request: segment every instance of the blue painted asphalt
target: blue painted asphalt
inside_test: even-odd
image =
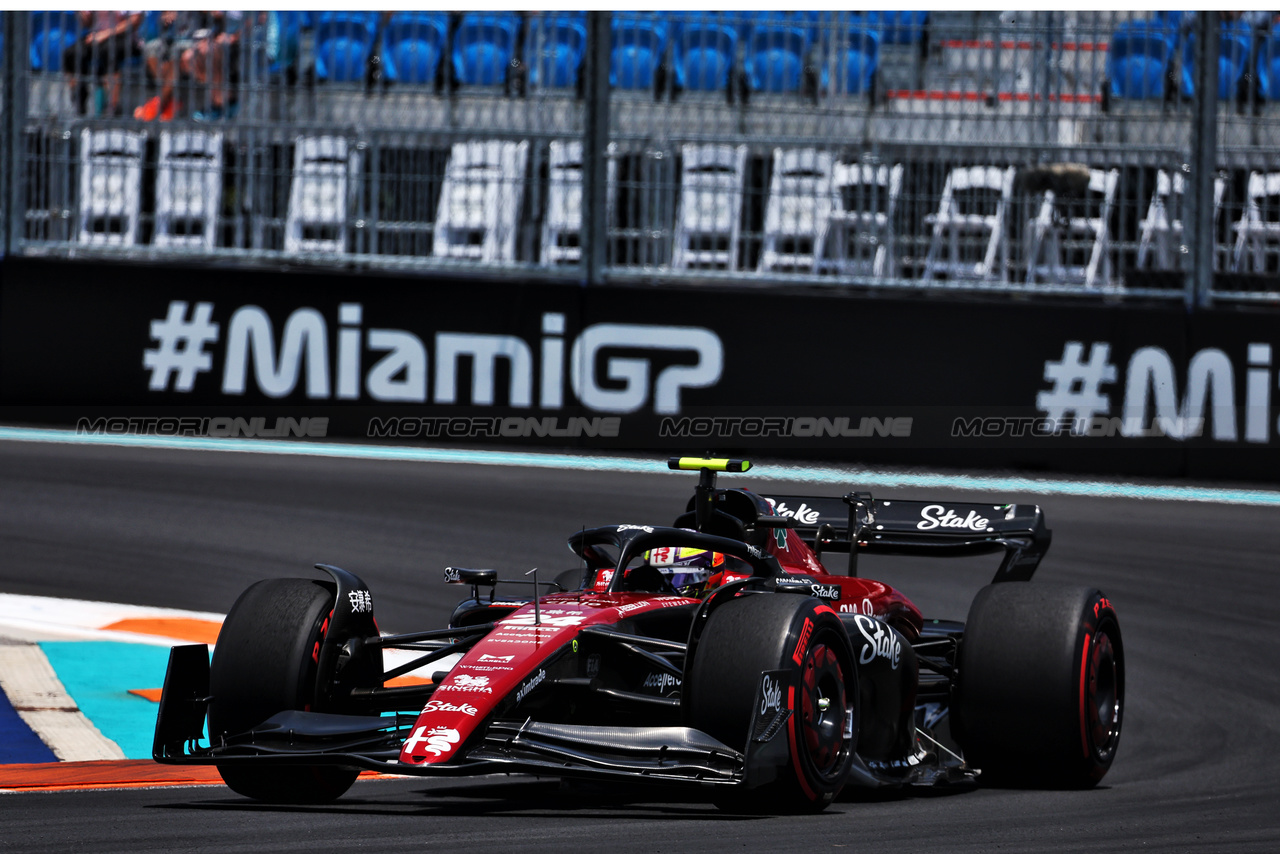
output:
[[[132,689],[150,689],[163,687],[170,649],[158,646],[104,641],[46,641],[39,644],[69,695],[89,720],[109,739],[115,742],[129,759],[150,759],[152,754],[152,743],[158,704],[127,692]]]
[[[0,764],[33,763],[57,762],[57,758],[51,751],[18,715],[6,695],[0,690]]]
[[[88,434],[65,430],[0,427],[0,441],[29,442],[310,456],[355,459],[466,464],[627,473],[667,473],[665,458],[639,458],[489,450],[473,450],[254,439]],[[1271,490],[1146,484],[1118,481],[1089,481],[1017,476],[896,472],[892,470],[771,464],[751,471],[748,478],[759,481],[781,481],[879,488],[947,489],[993,493],[1013,493],[1268,506],[1280,507],[1280,491]]]

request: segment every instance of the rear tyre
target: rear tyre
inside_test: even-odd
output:
[[[336,597],[331,585],[304,579],[273,579],[255,583],[241,594],[221,627],[210,668],[209,734],[215,747],[225,737],[245,732],[278,712],[289,710],[315,711],[319,653]],[[278,803],[328,803],[343,794],[359,775],[357,770],[323,766],[263,766],[218,764],[219,773],[230,789],[249,798]]]
[[[1109,601],[1096,589],[1032,583],[1000,583],[983,588],[973,600],[960,648],[956,706],[958,713],[956,736],[970,762],[982,770],[983,782],[1055,788],[1089,788],[1103,778],[1114,759],[1122,725],[1125,672],[1122,641],[1117,616]]]
[[[787,595],[758,594],[732,600],[713,611],[698,643],[687,686],[686,714],[689,725],[736,749],[744,751],[763,671],[792,670],[796,695],[782,698],[793,714],[778,738],[788,738],[790,754],[787,766],[778,770],[778,779],[754,790],[728,792],[717,801],[719,808],[734,812],[818,812],[830,804],[845,785],[853,760],[856,743],[858,685],[852,650],[845,630],[835,611],[817,600]],[[845,737],[847,713],[853,712],[853,738]]]

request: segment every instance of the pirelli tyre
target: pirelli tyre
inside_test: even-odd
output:
[[[836,798],[848,778],[856,748],[858,684],[852,649],[845,628],[834,611],[818,599],[788,595],[755,594],[735,599],[713,610],[701,634],[686,684],[685,714],[689,725],[736,749],[744,751],[763,674],[768,671],[791,671],[791,689],[780,703],[792,712],[778,738],[787,739],[789,760],[775,780],[754,790],[731,789],[715,801],[720,808],[735,812],[820,812]]]
[[[973,600],[960,646],[956,692],[956,735],[968,761],[982,771],[981,780],[998,784],[1060,788],[1088,788],[1100,781],[1113,762],[1121,733],[1125,676],[1123,647],[1118,618],[1109,600],[1097,589],[1046,584],[1009,582],[984,587]]]
[[[223,736],[245,732],[278,712],[288,710],[314,710],[320,644],[324,639],[335,599],[333,585],[305,579],[290,578],[261,581],[246,589],[234,604],[220,630],[210,667],[209,735],[215,747]],[[242,764],[220,764],[217,769],[230,789],[249,798],[278,803],[327,803],[342,795],[358,777],[358,770],[326,766],[285,766]]]

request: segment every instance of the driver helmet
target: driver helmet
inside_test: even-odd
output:
[[[691,547],[659,547],[644,552],[645,561],[663,574],[679,595],[698,598],[703,595],[713,574],[725,563],[725,554]]]

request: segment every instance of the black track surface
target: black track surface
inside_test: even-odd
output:
[[[926,850],[947,851],[1280,851],[1280,679],[1272,650],[1280,633],[1280,511],[1265,508],[1007,495],[990,498],[1041,503],[1056,537],[1037,579],[1097,585],[1113,600],[1122,623],[1128,666],[1127,705],[1118,759],[1101,787],[1084,793],[982,789],[941,793],[846,797],[820,816],[797,818],[725,817],[710,806],[645,791],[614,794],[514,776],[457,781],[400,780],[359,782],[338,804],[323,809],[257,806],[217,787],[0,796],[1,848],[6,851],[313,851],[317,850],[444,851]],[[443,565],[495,566],[514,575],[537,564],[548,576],[573,565],[563,539],[576,527],[611,522],[670,522],[682,509],[693,484],[692,475],[631,475],[0,443],[0,592],[73,597],[226,612],[241,589],[263,576],[308,575],[312,562],[331,562],[360,573],[372,587],[380,626],[391,631],[441,626],[461,591],[440,582]],[[921,562],[888,558],[864,563],[862,573],[897,584],[930,616],[964,619],[971,596],[995,569],[989,560]],[[801,485],[768,484],[765,491],[812,492]]]

